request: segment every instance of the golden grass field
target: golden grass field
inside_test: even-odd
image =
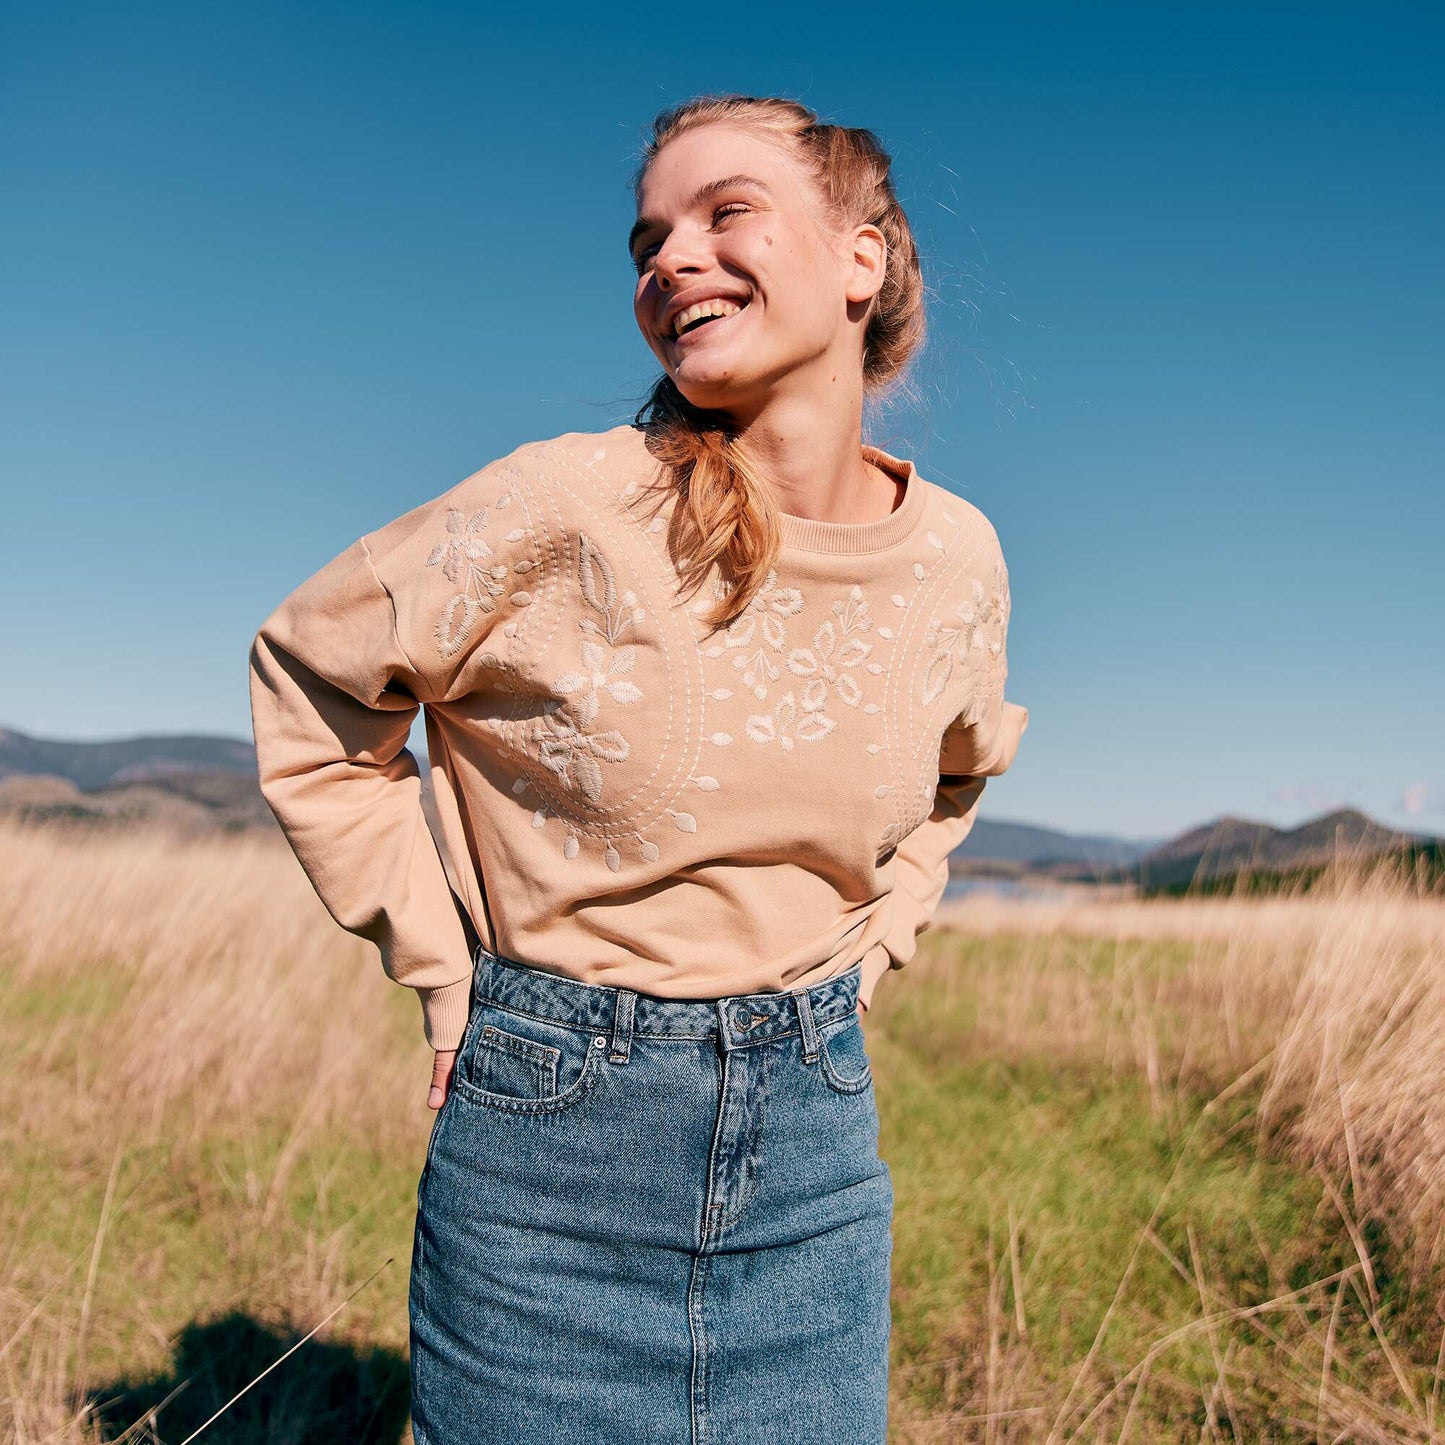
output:
[[[1444,1439],[1445,1317],[1440,1291],[1445,1185],[1445,902],[1387,874],[1349,866],[1311,895],[1263,900],[973,902],[942,917],[911,966],[884,979],[866,1024],[895,1196],[893,1438],[899,1441],[1422,1441]],[[80,832],[0,822],[0,1437],[20,1442],[182,1441],[324,1320],[328,1322],[201,1433],[206,1441],[406,1441],[406,1286],[416,1185],[432,1117],[424,1102],[431,1064],[415,999],[383,978],[375,952],[331,923],[278,833],[182,840],[162,832]]]

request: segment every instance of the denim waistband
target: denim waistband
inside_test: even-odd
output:
[[[620,1025],[625,1034],[680,1039],[701,1039],[720,1034],[726,1047],[736,1048],[800,1033],[811,1048],[815,1029],[855,1012],[861,980],[861,961],[832,978],[804,988],[694,1000],[666,998],[619,987],[586,983],[498,955],[479,945],[475,957],[474,991],[478,998],[546,1020],[594,1030],[612,1030],[615,1038]]]

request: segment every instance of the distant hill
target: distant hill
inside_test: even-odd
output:
[[[93,742],[72,742],[37,738],[0,726],[0,779],[8,775],[45,775],[66,779],[85,792],[120,784],[150,782],[175,774],[205,772],[256,774],[255,750],[250,743],[232,738],[197,735],[151,736]]]
[[[1032,825],[1002,821],[981,816],[964,842],[951,858],[951,871],[962,874],[971,871],[975,860],[1008,862],[1051,871],[1061,864],[1071,866],[1074,872],[1096,868],[1113,870],[1138,862],[1159,840],[1130,840],[1113,836],[1074,834]]]
[[[1317,874],[1338,858],[1363,859],[1393,855],[1407,861],[1419,860],[1437,873],[1445,862],[1445,839],[1405,833],[1383,826],[1357,809],[1342,809],[1320,815],[1292,829],[1281,829],[1262,822],[1227,815],[1188,831],[1147,852],[1129,873],[1144,891],[1179,892],[1191,887],[1204,892],[1250,880],[1265,887],[1282,879]]]
[[[94,742],[73,742],[38,738],[0,726],[0,811],[35,819],[122,824],[156,820],[188,832],[276,826],[258,787],[254,749],[249,743],[231,738],[195,735],[151,736]]]

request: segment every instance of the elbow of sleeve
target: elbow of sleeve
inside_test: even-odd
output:
[[[981,737],[979,728],[951,728],[946,735],[940,757],[940,773],[948,775],[966,775],[978,777],[999,776],[1011,766],[1028,723],[1028,709],[1020,705],[1006,702],[1002,705],[996,726],[985,736]]]
[[[1006,771],[1013,762],[1028,721],[1028,709],[1015,703],[1005,703],[993,752],[987,766],[979,770],[983,776],[996,776]]]

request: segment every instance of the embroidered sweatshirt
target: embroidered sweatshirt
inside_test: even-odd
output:
[[[1009,587],[997,533],[978,508],[920,477],[913,464],[866,445],[865,456],[906,483],[902,501],[886,519],[847,525],[782,515],[783,549],[763,588],[731,626],[710,630],[702,617],[723,584],[684,599],[665,541],[673,495],[635,426],[527,444],[353,544],[296,589],[261,626],[251,650],[251,702],[262,792],[320,898],[340,926],[377,944],[387,975],[418,993],[429,1045],[455,1049],[468,1019],[473,937],[492,952],[584,981],[691,1000],[812,985],[861,963],[864,1007],[882,974],[909,961],[946,885],[948,855],[972,829],[986,780],[1011,765],[1028,711],[1004,699]],[[421,709],[450,877],[420,808],[420,767],[405,743]]]

